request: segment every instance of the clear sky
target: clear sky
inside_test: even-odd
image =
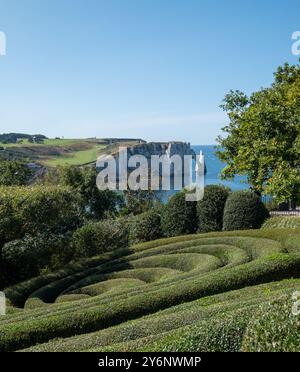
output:
[[[5,32],[7,40],[7,55],[0,57],[0,132],[42,133],[49,136],[82,137],[141,137],[147,140],[183,140],[198,144],[212,144],[227,119],[218,106],[229,89],[239,89],[248,93],[270,84],[275,68],[286,61],[296,63],[298,58],[291,54],[291,34],[300,28],[300,0],[106,0],[0,0],[0,31]]]

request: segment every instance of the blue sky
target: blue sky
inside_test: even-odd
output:
[[[296,64],[297,58],[291,54],[291,34],[300,28],[300,1],[260,0],[41,0],[0,0],[0,31],[5,32],[7,40],[7,56],[0,56],[0,132],[16,131],[30,133],[42,133],[49,136],[82,137],[141,137],[147,140],[183,140],[198,144],[212,144],[227,120],[219,106],[225,94],[231,89],[239,89],[249,93],[271,83],[275,67],[287,61]]]

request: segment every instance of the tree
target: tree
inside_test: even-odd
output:
[[[68,166],[58,168],[58,182],[63,185],[71,187],[79,193],[83,199],[88,214],[92,217],[99,220],[104,218],[106,213],[115,214],[122,205],[122,197],[116,192],[109,190],[102,191],[98,189],[96,184],[97,172],[95,168],[88,167],[86,168],[81,168],[74,166]]]
[[[159,209],[152,209],[148,211],[133,217],[129,226],[129,240],[131,244],[141,243],[158,239],[162,237],[161,220],[161,214]]]
[[[82,202],[78,194],[69,189],[55,186],[48,187],[42,186],[36,186],[34,187],[0,187],[0,290],[4,282],[4,273],[2,251],[4,245],[9,242],[21,238],[26,234],[33,236],[43,233],[49,232],[51,234],[64,234],[75,229],[82,224]]]
[[[153,209],[157,207],[161,207],[161,202],[158,196],[155,191],[149,190],[135,190],[137,191],[129,190],[125,190],[124,193],[125,204],[121,212],[124,215],[138,215]]]
[[[0,162],[0,186],[20,186],[25,185],[29,182],[31,175],[32,177],[32,172],[25,163],[20,161],[14,160],[4,160]]]
[[[300,65],[291,66],[286,63],[283,67],[279,67],[275,75],[275,82],[268,88],[263,88],[249,97],[239,91],[232,91],[226,95],[222,107],[228,114],[230,121],[228,125],[224,127],[223,131],[227,136],[218,138],[220,147],[217,153],[220,159],[228,164],[222,171],[223,178],[232,178],[235,174],[246,175],[249,183],[254,191],[259,194],[263,193],[272,195],[280,202],[296,198],[300,188]]]

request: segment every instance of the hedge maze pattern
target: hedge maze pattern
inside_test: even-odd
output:
[[[250,349],[258,332],[249,331],[248,326],[257,312],[261,312],[261,307],[286,296],[290,297],[292,292],[300,288],[300,237],[300,230],[268,229],[260,230],[214,233],[183,236],[158,240],[118,250],[78,263],[68,265],[64,270],[35,278],[7,289],[6,293],[9,303],[7,317],[0,317],[0,351],[26,350],[31,351],[234,351]]]

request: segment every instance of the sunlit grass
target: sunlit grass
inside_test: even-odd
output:
[[[84,150],[71,153],[67,156],[59,156],[43,161],[43,163],[49,166],[68,165],[80,165],[95,162],[100,152],[106,146],[102,145],[96,145],[89,149]]]

